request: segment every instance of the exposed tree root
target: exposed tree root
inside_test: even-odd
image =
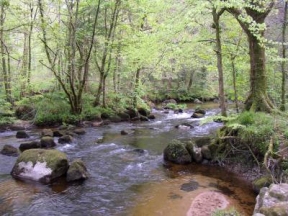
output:
[[[275,108],[275,107],[271,101],[266,94],[262,93],[262,94],[256,97],[254,94],[253,96],[251,92],[250,94],[246,100],[245,103],[245,110],[251,111],[254,112],[260,112],[258,111],[265,112],[272,113],[272,112]]]

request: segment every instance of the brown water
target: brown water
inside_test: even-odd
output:
[[[189,209],[192,201],[198,194],[204,191],[217,191],[223,194],[229,201],[230,205],[247,215],[252,215],[255,199],[249,183],[242,181],[236,176],[218,167],[199,165],[179,166],[175,165],[167,167],[163,165],[162,151],[172,139],[187,139],[209,135],[222,125],[215,123],[201,124],[198,119],[191,119],[192,109],[183,114],[176,114],[172,112],[165,114],[159,111],[154,111],[157,119],[149,122],[112,124],[98,128],[86,128],[87,133],[71,144],[57,146],[58,149],[66,153],[69,159],[81,158],[85,163],[90,173],[90,178],[82,184],[77,183],[68,185],[60,181],[51,185],[43,185],[33,182],[20,182],[11,178],[10,172],[15,162],[16,158],[0,155],[0,215],[89,215],[185,215]],[[0,133],[0,149],[5,143],[18,147],[23,141],[15,138],[15,132]],[[173,127],[180,123],[189,123],[195,126],[192,130],[180,130]],[[197,183],[198,187],[191,191],[180,190],[184,185],[192,182]],[[39,131],[27,131],[32,135],[29,140],[37,139]],[[129,135],[121,136],[120,131],[124,129],[130,131]],[[219,110],[211,109],[207,115],[215,115]]]

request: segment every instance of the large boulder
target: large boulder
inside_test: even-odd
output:
[[[265,187],[261,189],[259,194],[256,199],[256,203],[254,211],[254,216],[258,214],[258,215],[261,214],[267,216],[279,216],[288,215],[288,184],[271,184],[269,188]]]
[[[85,166],[83,161],[79,159],[78,159],[76,160],[75,160],[71,163],[67,172],[66,180],[69,182],[74,181],[83,180],[87,179],[89,174],[88,173],[86,166]]]
[[[184,144],[177,140],[173,140],[172,142],[168,144],[168,145],[164,150],[164,160],[172,162],[178,164],[187,164],[192,162],[191,156],[186,148]]]
[[[55,179],[61,176],[65,175],[68,169],[68,163],[67,156],[63,153],[57,150],[34,149],[30,149],[23,152],[18,158],[10,174],[15,178],[20,179],[27,179],[37,181],[44,183],[49,183]]]
[[[4,155],[17,157],[19,154],[18,149],[10,145],[4,145],[4,146],[1,151],[0,153]]]

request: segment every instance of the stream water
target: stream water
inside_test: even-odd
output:
[[[167,114],[154,110],[156,120],[146,122],[120,123],[94,128],[86,128],[86,134],[78,137],[74,143],[64,145],[58,144],[57,149],[66,153],[70,160],[81,158],[89,170],[90,178],[82,183],[67,184],[59,181],[51,185],[44,185],[33,182],[23,182],[14,180],[9,174],[17,158],[0,155],[0,215],[71,215],[75,216],[90,215],[129,215],[146,216],[160,215],[171,216],[186,215],[193,198],[203,191],[218,191],[227,197],[231,206],[242,212],[243,215],[252,215],[255,202],[255,195],[252,191],[250,184],[240,179],[236,175],[214,166],[191,164],[193,165],[167,167],[163,165],[162,151],[172,139],[193,139],[209,135],[222,125],[215,123],[200,124],[200,120],[190,118],[193,110],[189,109],[185,113],[175,114],[171,111]],[[17,132],[9,131],[0,134],[0,150],[6,143],[17,147],[25,141],[14,138]],[[198,182],[199,187],[193,191],[180,190],[183,184],[191,182]],[[194,125],[194,129],[178,129],[174,126],[181,123],[189,123]],[[37,139],[39,135],[39,130],[27,131],[31,136],[29,140]],[[209,109],[207,116],[214,115],[220,111],[216,109]],[[126,137],[120,134],[121,129],[130,132]]]

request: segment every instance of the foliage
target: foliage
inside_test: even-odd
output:
[[[169,103],[164,107],[172,110],[177,110],[182,109],[182,110],[187,108],[187,105],[185,104],[179,104]]]
[[[253,151],[263,156],[268,148],[269,141],[271,137],[275,132],[274,127],[274,120],[273,116],[260,112],[255,113],[253,112],[242,112],[236,119],[231,121],[227,123],[227,127],[234,131],[237,130],[237,135],[242,143],[246,143],[251,147]]]
[[[242,214],[238,212],[238,211],[233,208],[231,208],[227,210],[217,210],[211,215],[214,216],[241,216]]]

